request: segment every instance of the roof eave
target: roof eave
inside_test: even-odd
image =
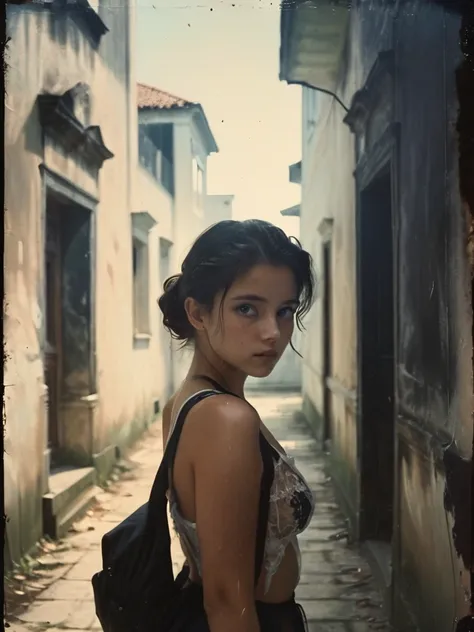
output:
[[[194,104],[193,109],[196,116],[197,124],[203,136],[205,142],[208,155],[219,152],[219,149],[217,143],[213,134],[206,116],[204,110],[200,104]]]
[[[350,15],[350,0],[300,0],[283,0],[281,4],[280,43],[280,66],[279,79],[290,84],[306,85],[331,90],[335,88]]]
[[[280,214],[285,217],[300,217],[300,204],[298,204],[291,207],[284,209],[280,211]]]

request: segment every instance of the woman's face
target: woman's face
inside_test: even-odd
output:
[[[227,364],[247,375],[255,377],[264,377],[269,375],[280,358],[291,339],[294,327],[294,316],[298,303],[297,289],[293,273],[289,268],[261,264],[255,266],[245,275],[235,281],[222,301],[222,292],[217,296],[212,310],[203,317],[203,323],[211,349]]]

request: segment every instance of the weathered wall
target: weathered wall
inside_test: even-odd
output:
[[[39,166],[45,158],[36,102],[37,95],[43,91],[64,92],[80,81],[91,81],[97,61],[91,51],[86,39],[77,33],[77,27],[69,22],[64,25],[67,42],[74,40],[74,45],[61,45],[50,34],[49,13],[38,7],[8,6],[7,27],[11,39],[6,60],[9,67],[6,78],[5,145],[5,323],[4,333],[6,351],[5,378],[7,385],[5,407],[6,421],[5,470],[6,512],[10,519],[7,532],[10,556],[15,560],[33,545],[40,535],[42,527],[43,453],[46,447],[46,420],[43,396],[43,346],[44,340],[43,289],[43,195]],[[79,170],[72,171],[69,163],[64,165],[68,175],[73,178]]]
[[[395,567],[395,591],[408,602],[422,628],[440,631],[450,629],[455,618],[467,613],[466,593],[470,590],[467,568],[471,560],[472,534],[472,496],[470,490],[473,436],[472,319],[466,224],[459,193],[457,121],[458,107],[454,74],[461,60],[459,45],[460,16],[420,5],[413,11],[401,12],[397,24],[400,87],[397,92],[402,130],[400,144],[400,202],[399,335],[397,355],[398,377],[398,438],[400,558]],[[425,52],[430,50],[429,63]]]
[[[469,577],[466,569],[472,554],[471,502],[473,380],[472,375],[472,303],[467,252],[466,220],[459,195],[456,123],[458,108],[454,73],[460,61],[459,42],[460,16],[421,2],[405,3],[396,18],[379,4],[367,0],[351,11],[350,32],[336,92],[348,107],[356,90],[362,87],[379,51],[394,48],[396,61],[395,118],[400,124],[400,143],[398,149],[398,204],[395,208],[397,279],[396,371],[397,469],[395,532],[393,555],[395,593],[395,620],[403,626],[411,616],[425,630],[444,632],[468,610]],[[317,228],[322,217],[334,218],[332,257],[332,359],[334,379],[331,406],[331,421],[333,473],[350,517],[356,524],[360,494],[357,416],[357,327],[354,138],[342,121],[345,113],[329,96],[319,95],[318,125],[310,140],[308,127],[304,127],[301,229],[304,244],[313,254],[317,269],[321,270],[321,240]],[[318,425],[322,420],[322,301],[317,302],[309,320],[304,349],[303,389],[307,416]]]
[[[43,6],[9,6],[7,27],[11,38],[7,58],[8,63],[5,132],[5,284],[6,300],[5,341],[7,360],[5,368],[6,389],[6,456],[5,460],[6,512],[10,519],[8,534],[9,555],[14,559],[25,553],[41,535],[42,521],[41,498],[45,488],[43,458],[47,437],[43,381],[44,323],[44,216],[42,183],[38,165],[42,163],[99,197],[96,219],[97,243],[95,271],[96,293],[95,300],[97,383],[99,399],[97,420],[93,429],[93,454],[113,444],[126,444],[152,416],[154,399],[160,397],[156,342],[159,327],[155,324],[150,344],[143,348],[134,347],[132,324],[132,259],[131,244],[132,170],[137,163],[137,123],[133,125],[134,134],[128,133],[136,113],[133,68],[127,56],[126,44],[133,18],[127,1],[118,9],[116,3],[101,3],[102,18],[111,31],[103,37],[98,53],[92,50],[88,39],[70,18],[55,24]],[[115,156],[104,164],[97,184],[86,177],[82,168],[53,149],[44,146],[36,102],[37,95],[44,92],[61,94],[80,81],[91,85],[92,103],[91,122],[100,126],[106,144]],[[156,297],[157,245],[152,258],[153,306]],[[152,324],[158,320],[153,313]]]

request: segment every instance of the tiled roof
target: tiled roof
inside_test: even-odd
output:
[[[171,109],[188,107],[196,104],[166,92],[154,87],[149,86],[145,84],[138,83],[137,88],[138,109]]]

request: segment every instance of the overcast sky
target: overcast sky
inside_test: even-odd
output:
[[[300,198],[299,186],[288,182],[288,166],[301,158],[301,89],[279,81],[279,3],[266,0],[200,0],[137,0],[137,79],[202,105],[221,151],[209,160],[208,193],[235,194],[234,211],[235,218],[260,217],[278,223],[291,232],[296,220],[282,220],[279,211],[298,202]]]

